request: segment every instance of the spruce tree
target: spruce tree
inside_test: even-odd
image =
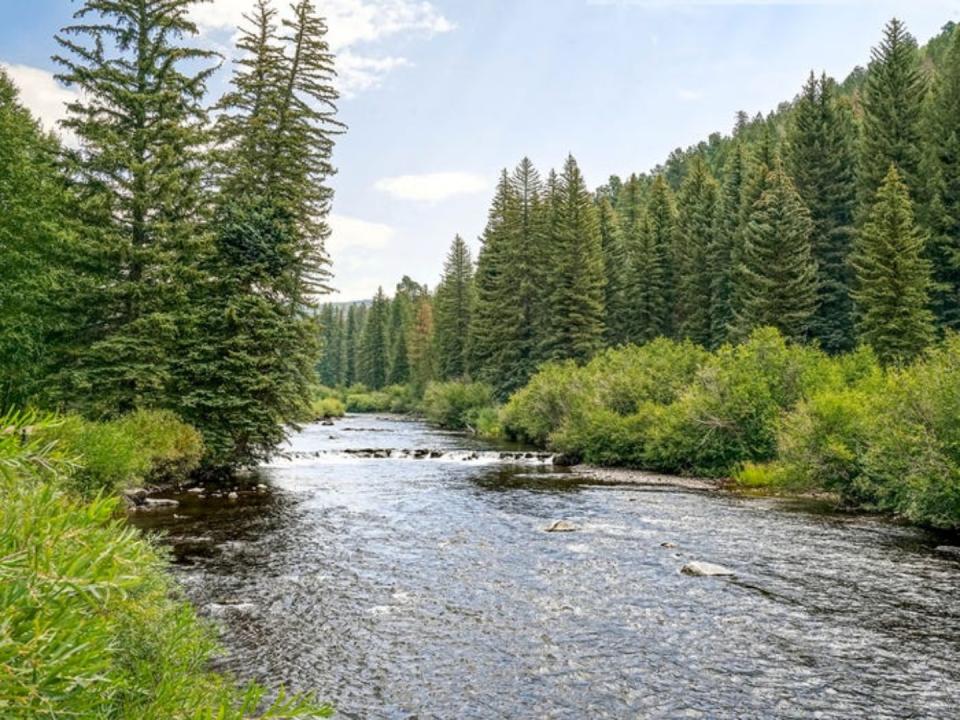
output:
[[[734,319],[734,285],[741,256],[741,220],[743,216],[743,203],[750,163],[744,144],[736,139],[725,166],[715,235],[709,247],[709,264],[712,269],[711,294],[712,298],[711,319],[711,334],[715,345],[726,339]]]
[[[399,285],[390,306],[390,315],[387,330],[387,337],[389,364],[387,378],[387,384],[391,385],[408,383],[410,379],[410,360],[408,350],[408,332],[413,320],[414,307],[412,297]]]
[[[734,323],[736,336],[743,339],[755,328],[763,326],[777,327],[787,339],[798,341],[807,339],[812,315],[816,307],[817,287],[817,269],[812,256],[811,239],[813,225],[808,212],[786,171],[780,166],[771,172],[767,189],[750,213],[745,231],[738,280],[742,284],[737,293],[741,300]]]
[[[346,316],[344,344],[344,385],[349,387],[359,382],[359,368],[360,340],[362,336],[362,325],[359,321],[360,312],[355,304],[351,304],[347,310]]]
[[[605,344],[612,346],[623,344],[628,341],[630,320],[628,289],[629,273],[626,250],[617,215],[608,199],[602,197],[597,204],[599,227],[604,264],[605,287],[604,294],[605,322]]]
[[[0,68],[0,224],[0,408],[25,407],[41,389],[49,371],[51,334],[59,327],[60,298],[55,290],[71,283],[72,273],[66,272],[70,258],[68,223],[64,216],[71,210],[66,202],[67,190],[57,168],[58,142],[42,132],[39,125],[20,102],[17,89]]]
[[[602,244],[596,208],[588,192],[576,161],[571,154],[566,161],[558,183],[552,210],[554,215],[550,224],[551,268],[549,313],[543,339],[543,356],[550,360],[564,359],[587,360],[602,347],[604,328],[604,272]]]
[[[786,147],[787,165],[801,198],[810,212],[813,228],[812,240],[813,256],[818,268],[817,280],[818,288],[817,309],[811,321],[810,334],[827,352],[836,353],[851,350],[854,344],[852,305],[850,294],[852,275],[847,259],[852,243],[856,197],[855,158],[853,143],[855,129],[851,112],[838,97],[835,82],[824,75],[817,79],[812,72],[793,111]]]
[[[414,392],[418,396],[422,395],[427,385],[435,376],[435,353],[433,309],[430,297],[425,295],[420,297],[416,302],[413,321],[410,331],[410,372],[411,382]]]
[[[185,42],[198,32],[188,16],[197,0],[86,0],[74,15],[75,23],[63,29],[56,39],[62,52],[53,59],[63,68],[58,79],[79,92],[62,124],[80,140],[79,148],[66,154],[66,166],[78,195],[81,241],[75,266],[86,276],[74,283],[56,389],[65,404],[94,415],[122,412],[141,406],[178,406],[170,360],[177,354],[178,328],[190,322],[187,295],[198,281],[195,269],[209,239],[201,227],[204,204],[202,177],[204,148],[209,139],[202,100],[213,54]]]
[[[677,335],[706,347],[713,346],[711,314],[712,298],[712,270],[709,266],[710,245],[716,231],[719,203],[719,186],[710,173],[702,156],[698,153],[692,160],[678,195],[678,214],[674,253],[676,292],[674,321]]]
[[[468,340],[474,301],[474,272],[469,249],[465,241],[458,234],[452,243],[445,262],[442,279],[437,288],[434,313],[437,343],[437,370],[440,377],[446,380],[466,377],[469,371]]]
[[[672,258],[675,237],[677,213],[672,191],[662,175],[658,175],[651,184],[648,197],[629,263],[629,338],[631,342],[642,344],[671,332],[671,319],[674,294],[672,284],[673,277]]]
[[[909,190],[914,204],[920,201],[923,184],[920,174],[923,142],[921,120],[927,85],[921,66],[916,42],[901,21],[895,18],[887,24],[881,44],[873,49],[862,100],[862,131],[858,170],[859,206],[864,213],[873,207],[875,194],[887,175],[891,164],[895,165]]]
[[[380,287],[374,297],[369,309],[364,328],[361,349],[363,369],[362,382],[372,389],[381,389],[386,385],[389,366],[389,354],[387,331],[390,302]]]
[[[929,129],[929,147],[933,156],[928,181],[931,186],[931,232],[927,256],[933,261],[934,284],[933,305],[938,321],[943,327],[953,330],[960,330],[960,31],[955,27],[930,106],[928,125]]]
[[[854,297],[859,340],[870,345],[884,364],[898,365],[907,363],[914,359],[930,344],[934,335],[933,316],[928,306],[931,277],[930,263],[923,257],[923,238],[915,223],[908,189],[896,167],[892,164],[876,196],[876,201],[856,239],[851,261],[857,275]]]

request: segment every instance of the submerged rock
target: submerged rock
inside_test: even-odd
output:
[[[556,520],[545,528],[544,529],[545,532],[571,532],[579,530],[577,526],[565,520]]]
[[[678,548],[676,544],[672,542],[662,542],[660,545],[661,548],[670,549]]]
[[[681,573],[693,576],[731,576],[735,574],[732,570],[723,566],[711,563],[699,561],[695,561],[685,564],[681,569]]]
[[[227,602],[223,603],[209,603],[203,608],[210,617],[221,618],[231,615],[237,615],[246,617],[254,615],[257,611],[257,607],[254,603],[244,602]]]
[[[936,547],[936,550],[938,553],[960,557],[960,546],[950,546],[945,545]]]
[[[151,509],[170,508],[178,507],[180,503],[176,500],[163,498],[146,498],[143,502],[146,507]]]

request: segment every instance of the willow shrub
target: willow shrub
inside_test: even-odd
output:
[[[102,492],[111,493],[126,487],[147,482],[163,482],[181,479],[198,466],[203,456],[203,444],[200,434],[169,411],[140,410],[110,422],[93,422],[76,415],[68,415],[45,427],[40,433],[43,440],[56,445],[63,454],[75,460],[74,470],[62,474],[63,482],[72,490],[91,497]]]
[[[457,430],[470,429],[476,431],[481,411],[494,407],[494,392],[492,387],[483,383],[465,383],[453,381],[431,383],[426,387],[421,408],[427,420],[444,428]],[[483,418],[485,426],[484,430],[489,435],[491,430],[489,413],[484,413]]]
[[[211,672],[208,665],[217,648],[210,628],[199,621],[166,572],[166,560],[156,547],[118,517],[117,500],[101,496],[89,502],[65,489],[62,478],[76,472],[74,456],[49,438],[63,426],[53,418],[9,414],[0,419],[0,717],[9,720],[44,718],[110,718],[119,720],[243,720],[247,718],[303,718],[327,716],[331,711],[307,698],[283,698],[270,702],[264,689],[256,686],[241,688],[225,676]]]

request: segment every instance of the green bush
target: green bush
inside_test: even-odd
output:
[[[430,383],[426,388],[422,405],[423,413],[429,421],[444,428],[460,430],[471,428],[476,429],[471,420],[476,421],[477,413],[482,409],[492,407],[494,403],[494,392],[491,386],[481,383],[454,382]]]
[[[890,373],[887,384],[873,397],[871,433],[862,461],[863,470],[856,487],[859,495],[875,508],[896,513],[914,522],[945,528],[960,528],[960,336],[951,334],[943,344],[926,358],[903,370]]]
[[[467,415],[467,424],[478,437],[490,440],[499,440],[504,439],[505,435],[504,429],[500,417],[500,408],[493,406],[486,406],[470,410]]]
[[[314,401],[311,406],[311,412],[314,419],[321,419],[338,418],[343,417],[346,413],[346,408],[343,402],[339,399],[335,397],[327,397]]]
[[[746,461],[761,462],[773,459],[776,452],[778,424],[781,414],[812,392],[837,381],[838,369],[824,354],[813,348],[788,344],[775,329],[766,328],[755,331],[742,345],[721,347],[698,372],[693,382],[662,416],[662,421],[650,430],[648,458],[655,468],[673,472],[686,472],[715,477],[728,476]]]
[[[561,427],[574,410],[575,406],[582,401],[586,393],[581,370],[572,362],[546,364],[533,376],[527,385],[512,396],[503,409],[502,417],[505,430],[510,437],[543,446],[548,444],[551,434]]]
[[[56,444],[62,453],[75,461],[72,472],[63,473],[64,481],[70,489],[90,497],[102,491],[109,494],[121,489],[145,482],[164,482],[182,479],[198,466],[203,455],[203,444],[200,434],[169,411],[140,410],[114,421],[93,422],[76,415],[68,415],[49,425],[41,433],[43,441]]]
[[[361,393],[354,393],[346,395],[346,407],[349,412],[362,413],[390,412],[392,400],[391,396],[384,392],[363,392]]]
[[[167,574],[164,555],[124,521],[117,519],[117,500],[101,496],[89,503],[64,490],[59,475],[72,470],[71,459],[47,439],[60,430],[110,446],[113,441],[88,429],[78,429],[75,418],[64,421],[8,414],[0,420],[0,715],[9,720],[44,718],[114,718],[118,720],[188,720],[313,717],[330,714],[308,698],[281,699],[271,705],[260,687],[239,688],[229,678],[211,672],[208,666],[216,648],[211,629],[199,622]]]

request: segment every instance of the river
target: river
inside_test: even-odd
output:
[[[175,553],[175,568],[191,600],[222,624],[226,654],[221,664],[241,677],[315,692],[337,707],[339,718],[468,720],[474,718],[955,718],[960,716],[960,559],[934,551],[945,539],[878,518],[830,513],[808,504],[667,487],[597,485],[535,456],[500,457],[500,448],[403,419],[353,415],[331,427],[313,424],[291,439],[287,456],[260,470],[261,491],[241,492],[238,499],[178,495],[180,508],[132,515],[135,524],[163,534]],[[719,563],[735,571],[734,577],[691,577],[678,572],[691,559]],[[543,528],[560,518],[576,524],[577,532],[548,534]]]

